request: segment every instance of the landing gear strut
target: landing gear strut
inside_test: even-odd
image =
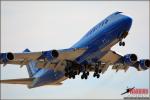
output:
[[[89,66],[85,65],[84,66],[84,70],[82,76],[81,74],[81,79],[87,79],[89,75],[89,71],[88,73],[87,68]]]
[[[87,79],[89,74],[89,72],[83,72],[82,76],[81,74],[81,79]]]
[[[75,64],[73,66],[72,62],[68,61],[67,62],[66,60],[67,64],[65,68],[65,75],[66,77],[75,79],[75,77],[78,73],[76,69],[73,69],[77,67],[74,66]]]
[[[94,72],[93,77],[95,77],[99,78],[100,76],[100,74],[99,73],[95,73]]]
[[[99,78],[100,77],[101,69],[99,69],[99,67],[101,64],[101,62],[97,62],[99,63],[95,65],[95,71],[93,75],[93,77],[95,77]]]
[[[123,34],[121,34],[120,39],[119,46],[125,46],[125,42],[122,42],[122,39],[126,37],[128,34],[128,32],[123,32]]]
[[[76,74],[77,76],[77,71],[76,71],[65,69],[66,73],[65,71],[65,76],[71,78],[75,79]]]

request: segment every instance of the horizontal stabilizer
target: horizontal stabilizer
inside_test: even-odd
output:
[[[31,84],[34,78],[24,78],[20,79],[12,79],[4,80],[0,80],[0,83],[11,84],[23,84],[27,85]]]

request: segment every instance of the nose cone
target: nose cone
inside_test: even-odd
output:
[[[127,16],[125,16],[123,17],[124,29],[128,32],[130,30],[132,23],[132,18]]]
[[[125,18],[125,22],[127,27],[130,28],[132,24],[132,18],[127,16]]]
[[[132,23],[132,18],[130,17],[126,17],[126,21],[128,25],[131,25]]]

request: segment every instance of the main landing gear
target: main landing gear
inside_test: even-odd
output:
[[[84,69],[82,76],[81,74],[81,79],[87,79],[89,75],[89,71],[87,70],[88,68],[87,69],[88,65],[84,65],[83,68],[84,68],[83,71]]]
[[[125,39],[128,34],[128,32],[123,32],[123,34],[121,34],[121,35],[119,39],[120,39],[119,46],[125,46],[125,42],[122,42],[122,40],[124,37]]]
[[[75,79],[75,77],[78,73],[79,75],[79,71],[76,69],[78,65],[76,63],[66,60],[66,66],[64,70],[65,70],[65,76],[71,79],[71,78]]]
[[[71,78],[75,79],[75,76],[79,73],[76,71],[72,70],[69,68],[65,68],[65,76],[71,79]]]
[[[90,66],[92,65],[86,65],[88,64],[81,66],[76,64],[76,63],[69,61],[67,61],[67,64],[64,70],[65,70],[65,76],[69,78],[69,79],[73,78],[71,79],[75,79],[75,76],[80,74],[82,71],[81,79],[88,79],[89,73],[90,75],[89,71],[95,70],[94,71],[93,77],[95,77],[99,78],[100,76],[100,74],[102,71],[100,67],[101,66],[101,62],[96,63],[94,68],[92,67]]]
[[[101,69],[99,69],[99,67],[101,64],[101,62],[98,62],[98,64],[96,64],[95,69],[93,76],[94,77],[100,78],[98,77],[100,77]]]
[[[89,75],[89,72],[83,72],[82,76],[81,74],[81,79],[87,79]]]

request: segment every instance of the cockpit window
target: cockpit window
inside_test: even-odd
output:
[[[116,15],[124,12],[115,12],[114,15]]]

